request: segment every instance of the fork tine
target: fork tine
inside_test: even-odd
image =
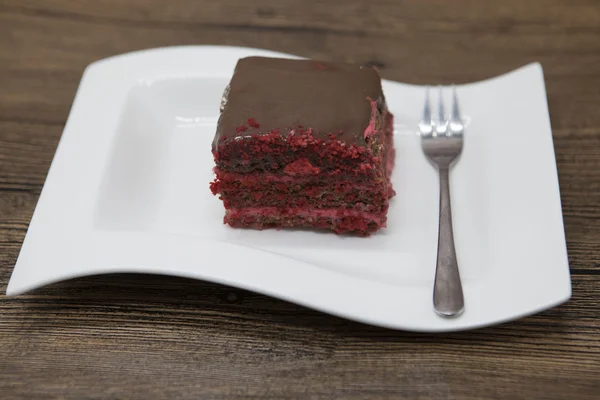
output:
[[[453,122],[462,122],[461,119],[460,110],[457,95],[456,86],[453,85],[452,88],[453,95],[452,98],[452,110],[451,114],[450,119]]]
[[[438,123],[442,125],[445,121],[445,114],[443,96],[442,91],[442,87],[440,84],[438,87],[438,94],[439,92],[438,99]]]
[[[426,87],[425,97],[425,101],[423,113],[423,122],[430,125],[432,124],[432,119],[430,103],[430,98],[429,94],[430,90],[429,87]]]
[[[425,96],[425,101],[422,120],[418,124],[420,136],[431,136],[433,132],[433,123],[431,113],[430,101],[429,96],[429,87],[426,87]]]

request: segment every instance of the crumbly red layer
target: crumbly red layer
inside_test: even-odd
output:
[[[274,130],[267,134],[255,134],[236,140],[226,140],[219,143],[213,154],[217,167],[222,170],[245,173],[253,171],[275,171],[280,170],[290,172],[305,170],[312,174],[323,172],[376,175],[383,172],[381,155],[375,154],[369,146],[359,146],[355,144],[350,144],[337,140],[335,134],[331,134],[328,139],[315,138],[312,130],[299,127],[284,135],[278,130]],[[303,165],[293,165],[300,160]]]
[[[385,226],[386,222],[385,212],[379,213],[371,213],[340,209],[319,210],[307,208],[300,209],[294,208],[263,207],[261,208],[228,209],[223,222],[233,227],[238,227],[258,229],[271,228],[314,228],[331,230],[339,234],[350,233],[367,236]]]
[[[396,151],[394,145],[394,128],[393,121],[394,123],[394,118],[392,114],[388,112],[385,117],[386,122],[385,127],[383,131],[384,137],[384,146],[385,150],[384,163],[384,169],[385,181],[387,185],[389,196],[390,199],[396,194],[391,183],[391,175],[395,165],[395,159]]]

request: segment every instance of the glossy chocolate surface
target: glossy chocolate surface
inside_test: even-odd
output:
[[[370,122],[372,115],[371,99],[377,102],[378,110],[377,119],[386,105],[382,91],[380,75],[373,68],[343,63],[336,63],[308,60],[296,60],[260,57],[247,57],[239,60],[223,103],[213,146],[221,140],[249,137],[255,134],[266,134],[277,128],[284,136],[297,127],[312,128],[314,137],[326,138],[333,132],[338,140],[359,145],[366,145],[364,133]]]

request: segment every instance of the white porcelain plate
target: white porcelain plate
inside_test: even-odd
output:
[[[455,235],[466,305],[465,314],[455,319],[438,318],[432,307],[432,289],[436,256],[438,217],[438,184],[436,172],[423,157],[415,130],[423,105],[424,87],[384,81],[384,91],[396,121],[397,164],[392,178],[397,194],[389,210],[388,228],[369,238],[347,237],[309,231],[235,230],[223,225],[223,205],[209,192],[213,162],[210,150],[222,94],[238,58],[251,55],[287,56],[279,53],[247,48],[201,46],[155,49],[113,57],[93,63],[86,70],[7,290],[7,295],[17,295],[49,283],[86,275],[123,272],[168,274],[216,282],[267,294],[335,315],[380,326],[415,331],[447,331],[473,328],[510,320],[546,309],[570,299],[571,289],[556,167],[541,65],[532,64],[497,78],[457,87],[463,112],[469,120],[463,154],[451,175]]]

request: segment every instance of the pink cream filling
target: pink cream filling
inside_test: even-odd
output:
[[[341,208],[335,209],[298,208],[261,207],[247,207],[249,208],[237,209],[233,208],[226,211],[228,217],[233,218],[241,218],[245,216],[256,216],[275,217],[298,216],[306,218],[324,218],[337,219],[345,217],[356,217],[375,222],[381,225],[384,225],[385,216],[378,214]]]
[[[370,102],[371,106],[371,116],[369,124],[365,130],[364,133],[364,137],[365,139],[377,133],[376,127],[377,111],[377,102],[369,97],[366,99]]]

